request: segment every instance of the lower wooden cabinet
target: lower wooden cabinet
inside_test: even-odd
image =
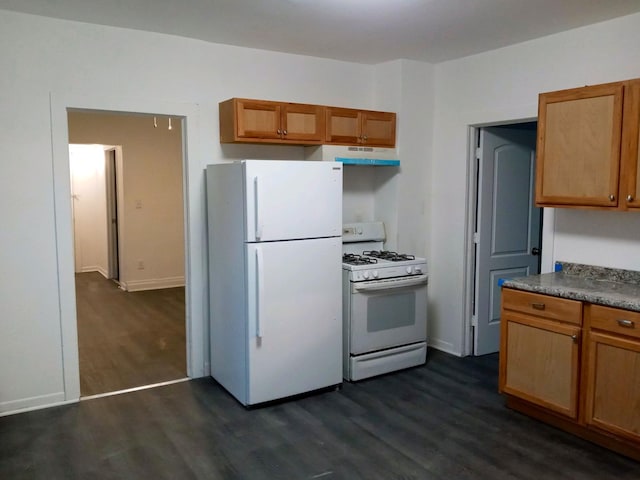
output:
[[[573,419],[577,419],[581,327],[575,324],[575,314],[568,315],[565,322],[552,319],[556,315],[553,309],[580,312],[580,302],[569,300],[548,298],[551,301],[542,301],[543,296],[508,290],[503,290],[502,339],[500,365],[500,387],[502,392],[515,396]],[[520,313],[514,309],[523,310],[528,308],[535,309],[539,316]]]
[[[640,314],[612,308],[590,305],[585,312],[590,329],[587,335],[585,375],[585,406],[584,421],[588,425],[630,440],[640,442]]]
[[[640,460],[640,313],[504,288],[502,294],[500,367],[499,390],[508,397],[506,405],[624,454]]]

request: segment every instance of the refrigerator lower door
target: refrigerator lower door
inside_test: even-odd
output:
[[[251,405],[290,396],[342,383],[341,252],[341,237],[331,238],[247,244],[248,313],[249,329],[248,362],[249,378],[247,404]]]

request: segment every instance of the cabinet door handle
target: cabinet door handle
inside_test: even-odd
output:
[[[287,135],[287,130],[283,130],[283,135]]]
[[[544,310],[545,308],[545,304],[543,303],[531,303],[532,308],[536,309],[537,310]]]
[[[279,128],[277,131],[278,136],[279,134],[280,136],[282,132]]]
[[[619,326],[627,328],[635,328],[635,323],[632,321],[624,319],[618,319],[617,322]]]
[[[608,198],[609,198],[610,201],[615,201],[615,195],[611,194],[610,194]]]
[[[578,343],[578,335],[575,334],[571,336],[572,339],[574,343]]]
[[[630,202],[632,202],[634,198],[633,195],[629,194],[627,197],[627,201]]]

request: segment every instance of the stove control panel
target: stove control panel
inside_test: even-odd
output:
[[[407,276],[420,275],[426,273],[426,264],[416,264],[418,265],[400,266],[391,266],[385,265],[384,268],[372,269],[352,270],[349,275],[351,281],[363,281],[381,279]]]

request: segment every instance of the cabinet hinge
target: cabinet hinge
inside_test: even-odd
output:
[[[478,325],[478,317],[477,315],[473,315],[471,319],[471,323],[472,327],[477,327]]]
[[[473,237],[473,242],[476,244],[478,244],[480,240],[480,234],[478,232],[474,232]]]
[[[478,159],[478,161],[481,157],[481,152],[482,152],[480,147],[477,147],[475,151],[476,159]]]

